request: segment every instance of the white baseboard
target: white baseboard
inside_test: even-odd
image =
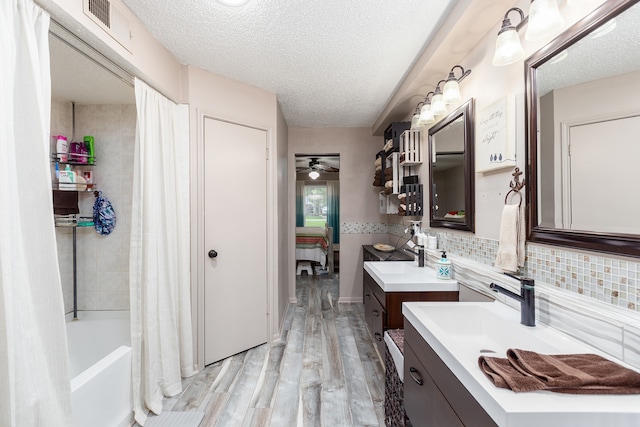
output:
[[[340,297],[338,301],[339,305],[341,303],[362,303],[362,297]]]

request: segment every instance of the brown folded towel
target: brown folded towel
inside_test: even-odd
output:
[[[506,359],[483,356],[479,357],[478,364],[487,377],[498,387],[511,389],[515,392],[545,390],[562,393],[581,394],[640,394],[640,373],[622,366],[598,355],[590,354],[548,355],[518,349],[508,349]]]
[[[79,214],[78,199],[78,191],[67,191],[53,190],[53,204],[54,214],[60,215]]]

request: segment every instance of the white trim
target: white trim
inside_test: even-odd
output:
[[[349,303],[347,304],[356,303],[361,303],[363,302],[362,297],[340,297],[338,300],[338,304],[344,304]]]
[[[195,284],[192,278],[192,310],[196,311],[192,318],[196,319],[193,325],[195,341],[194,345],[197,350],[196,362],[199,370],[204,368],[204,344],[205,340],[204,325],[204,258],[196,255],[205,251],[204,242],[204,140],[204,122],[206,118],[252,128],[266,132],[267,146],[269,155],[267,160],[267,244],[266,251],[267,261],[266,294],[266,336],[269,343],[279,338],[281,327],[273,324],[277,319],[272,313],[277,313],[278,300],[276,286],[278,282],[278,266],[277,217],[274,213],[277,207],[277,153],[274,128],[262,126],[251,122],[243,122],[221,115],[213,114],[196,107],[195,116],[189,124],[197,129],[195,140],[191,139],[191,191],[192,223],[191,236],[192,258],[192,277],[196,277]]]

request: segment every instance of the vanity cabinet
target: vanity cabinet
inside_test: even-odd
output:
[[[363,300],[365,311],[365,321],[370,334],[376,343],[380,357],[384,355],[385,345],[383,337],[384,331],[388,329],[398,329],[404,327],[404,319],[402,315],[402,303],[413,301],[459,301],[459,291],[453,291],[385,292],[370,275],[366,270],[363,270]]]
[[[408,320],[405,324],[404,361],[404,404],[406,412],[413,426],[471,426],[475,427],[498,426],[493,420],[410,323]]]

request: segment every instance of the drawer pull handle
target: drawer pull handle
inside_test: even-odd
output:
[[[423,380],[420,377],[418,372],[414,367],[410,367],[409,369],[411,378],[412,378],[414,382],[420,386],[424,385],[423,384]],[[418,374],[418,376],[417,377],[413,374]]]
[[[379,311],[377,309],[373,309],[375,310],[372,310],[374,316],[377,317],[379,316]]]
[[[370,299],[371,297],[371,295],[370,294],[366,294],[365,297],[366,299]]]
[[[374,333],[375,339],[380,342],[381,340],[382,342],[382,338],[380,333],[379,332],[375,332],[377,333]]]

